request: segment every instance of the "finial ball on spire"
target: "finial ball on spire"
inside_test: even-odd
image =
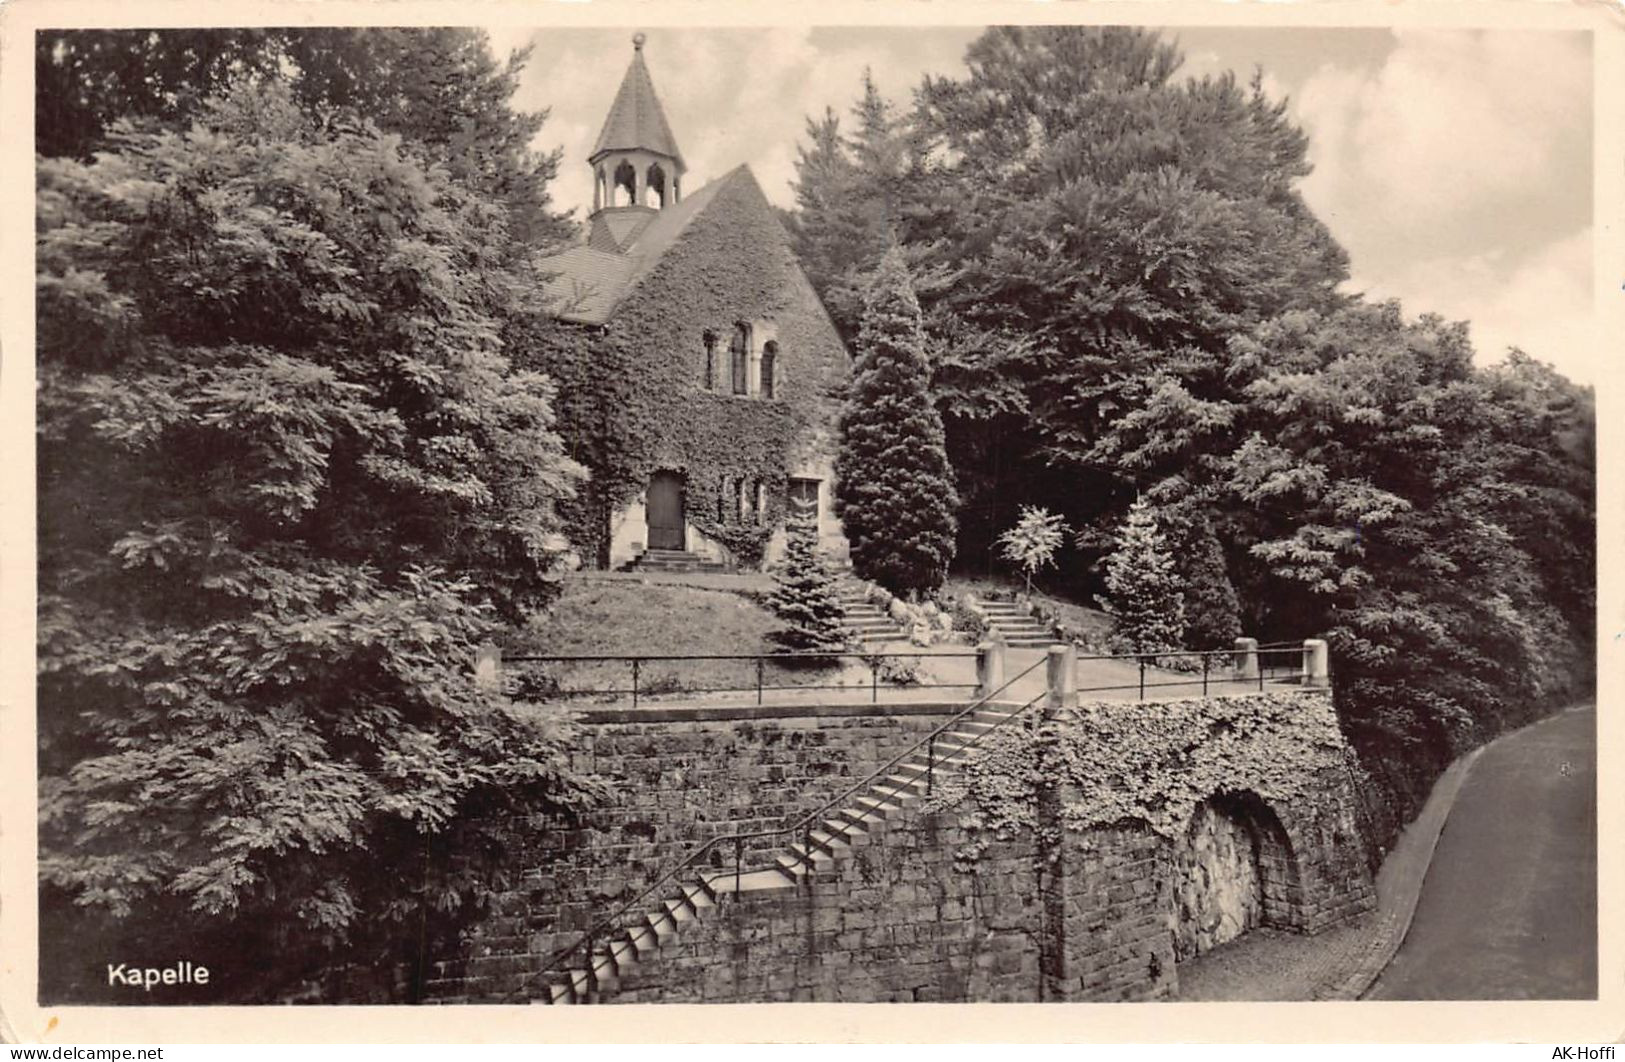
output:
[[[632,39],[635,50],[641,51],[646,41],[646,35],[641,31],[634,34]]]

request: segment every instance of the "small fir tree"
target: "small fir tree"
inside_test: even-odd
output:
[[[1038,506],[1023,506],[1021,516],[1016,525],[1002,534],[999,539],[1004,557],[1020,566],[1025,576],[1028,594],[1032,592],[1032,580],[1038,570],[1054,564],[1054,555],[1064,540],[1067,528],[1062,517]]]
[[[770,608],[785,625],[769,634],[770,639],[783,649],[798,652],[838,652],[847,648],[847,638],[842,623],[846,613],[836,591],[835,576],[817,549],[815,531],[811,525],[793,524],[788,528],[786,555],[774,574],[776,584],[767,601]]]
[[[862,578],[871,579],[896,592],[933,591],[943,583],[955,549],[957,495],[946,451],[942,422],[930,395],[920,311],[901,251],[894,246],[882,259],[866,297],[851,396],[841,422],[841,445],[836,464],[838,509],[851,544],[854,570]]]
[[[1183,594],[1174,559],[1151,506],[1143,498],[1131,505],[1126,523],[1117,537],[1116,550],[1107,558],[1106,593],[1098,598],[1102,607],[1116,620],[1116,637],[1127,651],[1139,653],[1175,648],[1181,644],[1185,631]]]

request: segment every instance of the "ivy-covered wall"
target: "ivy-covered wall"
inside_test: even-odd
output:
[[[593,484],[571,512],[571,536],[586,564],[605,565],[618,516],[640,499],[653,473],[670,469],[686,476],[686,509],[691,529],[705,535],[746,567],[759,563],[785,513],[787,476],[823,478],[827,497],[841,390],[849,375],[849,356],[813,289],[800,270],[781,225],[749,170],[741,166],[719,180],[719,187],[622,301],[605,327],[558,325],[531,347],[539,364],[559,382],[561,424],[577,458],[592,470]],[[772,396],[733,395],[728,368],[728,346],[736,321],[753,325],[757,351],[768,336],[778,344]],[[728,502],[717,520],[720,487],[739,479],[766,487],[766,505],[759,521],[751,512],[741,526]],[[707,389],[707,330],[718,336],[712,389]],[[843,551],[838,526],[828,517],[821,521],[827,547]]]
[[[1250,830],[1258,842],[1261,876],[1259,900],[1267,923],[1313,933],[1368,911],[1375,897],[1364,855],[1364,810],[1359,794],[1369,783],[1342,734],[1330,697],[1323,692],[1266,693],[1148,702],[1093,702],[1035,729],[1005,728],[988,736],[977,759],[938,788],[932,807],[960,809],[973,839],[959,855],[967,864],[977,860],[982,845],[1026,829],[1084,835],[1133,822],[1167,841],[1172,856],[1192,869],[1202,857],[1189,851],[1211,827],[1215,809]],[[1055,809],[1046,818],[1046,799]]]
[[[1143,1000],[1177,996],[1179,963],[1260,924],[1312,933],[1365,914],[1373,903],[1353,788],[1359,776],[1323,692],[1272,692],[1201,700],[1087,704],[1073,717],[1026,729],[1008,726],[985,739],[987,753],[963,775],[940,773],[932,799],[867,824],[854,852],[797,886],[723,901],[627,972],[609,1000],[630,1002]],[[523,884],[491,899],[491,915],[463,941],[463,952],[434,962],[432,990],[445,1001],[486,1002],[534,981],[551,952],[604,914],[688,843],[774,816],[788,820],[919,737],[935,721],[928,717],[876,715],[760,720],[737,708],[727,718],[604,722],[586,754],[599,769],[626,780],[617,805],[574,833],[538,828],[536,851],[516,857]],[[763,865],[773,851],[747,852],[749,865]]]

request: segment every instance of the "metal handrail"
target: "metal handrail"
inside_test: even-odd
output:
[[[739,654],[633,654],[611,655],[514,655],[502,654],[503,662],[535,662],[672,661],[719,660],[752,660],[775,661],[779,660],[849,658],[861,659],[899,657],[930,657],[938,659],[964,659],[977,657],[977,652],[934,652],[918,649],[911,651],[872,652],[795,651],[779,653]]]
[[[684,695],[718,693],[756,693],[756,703],[761,706],[768,691],[846,690],[860,688],[850,684],[810,683],[775,684],[765,682],[765,665],[770,662],[849,658],[869,663],[871,701],[878,704],[880,688],[879,661],[891,658],[946,660],[976,658],[976,652],[929,652],[913,651],[875,652],[799,651],[767,654],[671,654],[565,655],[518,654],[502,656],[503,662],[526,663],[631,663],[632,686],[553,690],[547,695],[559,698],[597,697],[630,695],[634,709],[646,691],[639,681],[643,664],[653,661],[755,661],[756,680],[753,686],[710,686],[673,691]],[[1077,655],[1077,661],[1135,661],[1140,667],[1140,691],[1169,683],[1145,683],[1147,662],[1162,657],[1200,657],[1205,691],[1214,657],[1231,657],[1241,652],[1252,652],[1258,659],[1261,678],[1267,656],[1298,653],[1302,647],[1291,643],[1274,643],[1245,650],[1235,648],[1195,650],[1168,648],[1126,653]],[[964,689],[976,683],[914,683],[907,684],[918,689]],[[1101,690],[1129,687],[1095,687]]]
[[[665,872],[610,915],[596,923],[576,941],[551,955],[540,970],[526,978],[503,998],[508,1001],[527,988],[536,978],[546,976],[585,945],[587,949],[586,959],[589,978],[594,965],[592,950],[598,940],[615,930],[620,920],[703,856],[721,845],[731,842],[736,846],[736,882],[740,872],[738,864],[745,842],[768,837],[810,833],[814,823],[823,815],[873,783],[923,746],[934,746],[937,738],[966,717],[983,707],[1047,662],[1043,656],[1030,666],[1006,681],[997,689],[975,701],[854,784],[789,825],[768,829],[727,834],[707,840],[670,865]],[[1045,696],[1046,692],[1010,714],[1019,715]]]

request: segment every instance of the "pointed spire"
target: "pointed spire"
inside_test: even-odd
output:
[[[643,57],[645,35],[640,32],[633,36],[634,55],[589,160],[594,162],[603,154],[614,151],[641,150],[669,157],[683,167],[681,155],[659,101]]]

